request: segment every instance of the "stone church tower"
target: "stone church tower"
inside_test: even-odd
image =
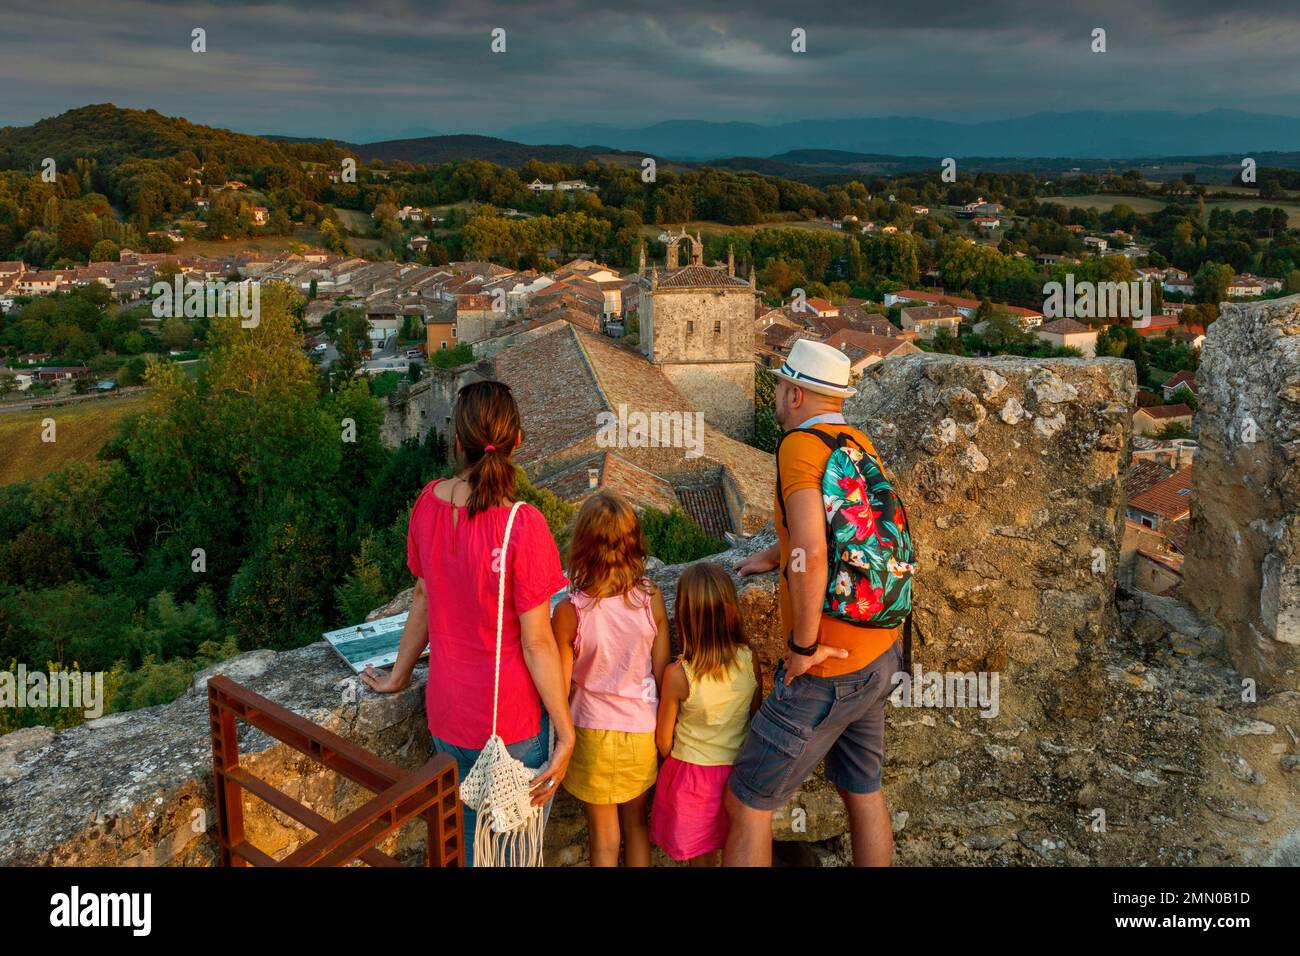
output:
[[[727,434],[743,441],[752,436],[754,424],[754,324],[757,293],[753,275],[748,281],[735,276],[734,255],[730,253],[727,266],[704,266],[703,244],[698,233],[693,237],[683,231],[667,234],[667,259],[665,272],[641,270],[639,315],[641,350],[704,415],[706,420]]]

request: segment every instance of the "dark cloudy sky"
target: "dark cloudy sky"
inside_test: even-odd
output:
[[[953,120],[1005,119],[1036,111],[1228,108],[1300,116],[1300,2],[1199,0],[893,0],[889,3],[804,0],[718,4],[647,0],[604,5],[574,0],[448,4],[415,0],[315,0],[287,3],[126,0],[0,0],[0,124],[25,124],[73,107],[106,101],[246,131],[365,140],[418,131],[501,133],[514,125],[556,120],[637,126],[672,118],[777,122],[797,119],[911,115]],[[1097,56],[1088,49],[1094,26],[1108,30],[1108,52]],[[490,53],[490,32],[497,27],[507,30],[507,53]],[[191,28],[206,28],[208,53],[190,52]],[[808,53],[789,51],[793,27],[807,30]]]

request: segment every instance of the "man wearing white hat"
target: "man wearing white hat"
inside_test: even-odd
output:
[[[892,830],[881,787],[885,708],[893,674],[901,668],[900,628],[876,629],[856,626],[822,614],[828,574],[827,525],[821,489],[831,447],[813,431],[837,440],[843,435],[880,462],[869,438],[844,420],[842,402],[857,391],[849,386],[851,362],[841,351],[818,341],[798,340],[779,370],[774,402],[775,417],[785,433],[777,451],[776,546],[744,558],[736,567],[743,576],[780,568],[779,596],[787,649],[772,690],[753,719],[749,735],[737,755],[725,799],[731,825],[723,855],[724,865],[753,866],[771,865],[771,813],[785,805],[824,758],[827,778],[836,786],[848,810],[855,865],[888,865],[892,856]]]

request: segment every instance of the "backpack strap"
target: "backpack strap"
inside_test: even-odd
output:
[[[903,625],[902,648],[902,670],[910,675],[912,668],[912,662],[913,642],[912,638],[914,613],[909,613]]]
[[[781,513],[782,524],[788,530],[787,514],[780,473],[780,449],[785,440],[793,434],[804,433],[815,435],[833,452],[842,446],[843,439],[847,436],[841,436],[839,441],[827,433],[814,428],[798,428],[785,432],[779,440],[776,452],[776,484],[777,498]]]

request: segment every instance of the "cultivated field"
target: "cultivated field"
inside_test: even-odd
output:
[[[139,393],[126,396],[89,400],[66,405],[0,414],[0,447],[5,451],[0,457],[0,484],[36,479],[73,462],[93,460],[107,439],[116,434],[120,422],[128,416],[143,411],[148,395]],[[47,417],[55,420],[55,442],[42,442],[43,422]]]

